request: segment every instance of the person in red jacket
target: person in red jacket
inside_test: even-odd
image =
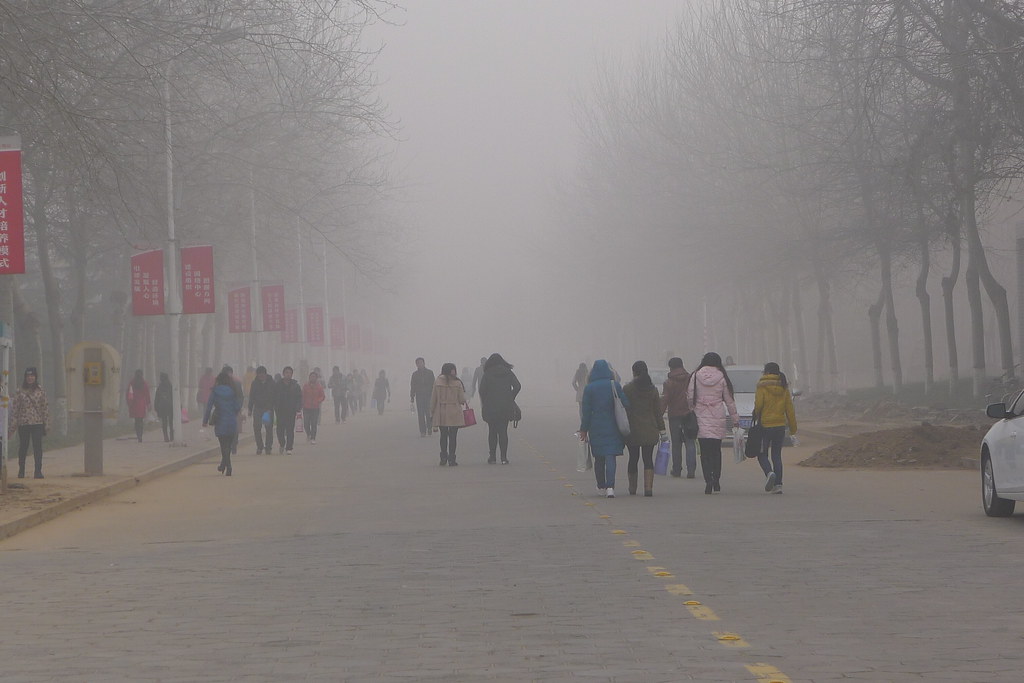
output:
[[[144,379],[142,369],[137,369],[128,387],[126,393],[126,401],[130,417],[134,419],[135,430],[138,442],[142,442],[142,438],[144,422],[151,404],[150,390]]]
[[[325,398],[324,386],[320,383],[318,373],[312,371],[309,376],[309,380],[302,388],[303,427],[306,433],[308,442],[315,445],[318,424],[320,416],[320,407]]]

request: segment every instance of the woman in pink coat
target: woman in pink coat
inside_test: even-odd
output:
[[[701,467],[706,485],[705,494],[719,493],[722,458],[721,442],[726,433],[726,408],[734,423],[738,425],[738,417],[733,395],[732,385],[718,353],[709,352],[704,355],[699,366],[690,379],[688,390],[693,410],[697,417]]]

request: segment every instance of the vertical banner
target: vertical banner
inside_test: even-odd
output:
[[[360,351],[360,343],[361,339],[360,332],[360,325],[352,323],[349,330],[350,351]]]
[[[215,302],[213,278],[213,247],[208,245],[203,246],[183,247],[180,251],[181,259],[182,311],[185,314],[215,313]]]
[[[21,161],[21,145],[19,136],[0,136],[0,275],[25,273],[25,259],[23,197]]]
[[[306,340],[312,346],[324,346],[325,339],[324,332],[324,319],[323,308],[319,306],[306,308]]]
[[[228,309],[229,333],[247,333],[252,331],[251,300],[251,291],[249,286],[228,290]]]
[[[345,325],[344,318],[331,318],[330,323],[330,345],[332,349],[343,349],[345,346]]]
[[[285,293],[283,284],[276,285],[265,285],[260,288],[263,327],[264,331],[285,331]]]
[[[133,315],[163,315],[165,311],[164,306],[164,267],[163,250],[158,249],[139,253],[131,256],[132,300]]]
[[[283,318],[284,320],[284,327],[282,331],[282,343],[299,343],[299,334],[298,311],[297,309],[284,310]]]

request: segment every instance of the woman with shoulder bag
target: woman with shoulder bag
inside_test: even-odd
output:
[[[738,424],[738,416],[733,395],[732,385],[718,353],[707,352],[690,380],[688,391],[698,423],[698,440],[700,447],[700,460],[705,482],[705,494],[720,493],[720,482],[722,458],[721,444],[726,432],[726,408],[734,424]]]
[[[762,377],[758,382],[755,397],[754,414],[759,417],[763,432],[762,449],[757,459],[766,476],[765,491],[776,494],[781,494],[783,469],[781,454],[787,426],[790,434],[796,434],[797,426],[794,407],[787,379],[777,363],[771,361],[765,365]]]
[[[238,431],[238,417],[242,407],[241,402],[236,394],[233,380],[228,372],[222,371],[217,377],[204,411],[203,424],[204,429],[208,424],[214,424],[214,432],[220,444],[222,459],[217,468],[218,472],[223,472],[225,476],[232,476],[231,452],[234,441]]]
[[[612,370],[606,360],[596,360],[591,370],[588,383],[584,390],[581,405],[580,441],[590,442],[594,463],[593,467],[597,483],[598,493],[609,498],[615,498],[614,490],[616,467],[616,457],[622,455],[625,445],[615,417],[615,395],[621,402],[624,408],[629,409],[630,403],[618,382],[614,378]]]
[[[456,376],[456,367],[454,363],[444,363],[434,383],[430,401],[430,411],[433,431],[440,431],[440,466],[457,466],[456,458],[457,438],[459,428],[466,426],[463,409],[467,404],[464,383]]]
[[[644,497],[653,496],[654,466],[653,458],[655,448],[661,441],[666,440],[665,425],[662,415],[660,394],[650,378],[647,364],[643,361],[636,361],[632,366],[633,380],[625,385],[623,391],[628,400],[629,435],[626,439],[629,456],[627,467],[628,482],[630,495],[635,495],[637,490],[638,462],[642,455],[644,466]]]
[[[497,353],[493,353],[484,364],[484,370],[478,389],[481,402],[481,417],[488,425],[488,443],[489,453],[488,464],[495,464],[497,454],[500,450],[501,465],[509,464],[507,453],[508,449],[508,426],[517,416],[515,399],[521,390],[521,384],[512,370],[513,366]]]

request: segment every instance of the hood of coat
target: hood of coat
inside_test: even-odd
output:
[[[670,370],[667,376],[667,381],[680,384],[684,386],[688,384],[690,376],[690,373],[683,368],[675,368]]]
[[[225,385],[216,385],[212,390],[214,394],[222,398],[234,398],[235,394],[234,390],[232,387]]]
[[[613,379],[613,374],[607,360],[596,360],[594,363],[589,376],[590,382],[608,380]]]
[[[694,374],[698,382],[704,386],[714,386],[724,382],[724,376],[721,371],[717,368],[709,366],[705,366],[696,371]]]
[[[508,376],[512,374],[512,369],[507,365],[499,364],[483,371],[486,375],[499,377],[504,376]]]
[[[784,394],[787,388],[783,387],[780,376],[779,375],[771,374],[764,374],[759,380],[757,386],[759,389],[764,388],[772,394]]]

